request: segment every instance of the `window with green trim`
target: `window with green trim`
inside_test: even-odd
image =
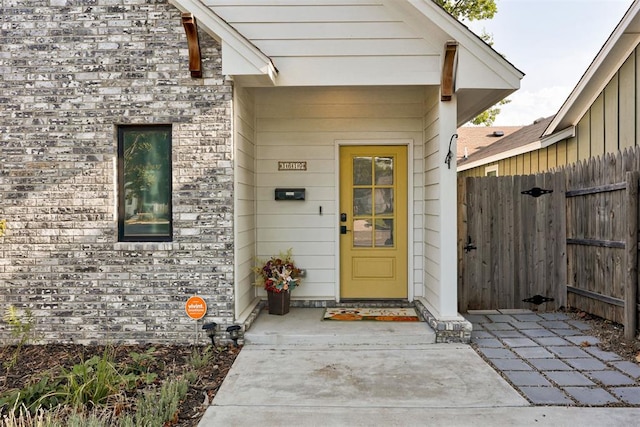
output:
[[[118,128],[118,184],[119,194],[118,219],[119,241],[134,241],[138,242],[155,241],[172,241],[172,183],[171,146],[171,125],[160,126],[122,126]]]

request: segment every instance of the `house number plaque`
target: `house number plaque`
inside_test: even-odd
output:
[[[278,171],[306,171],[307,169],[307,162],[305,161],[278,161]]]

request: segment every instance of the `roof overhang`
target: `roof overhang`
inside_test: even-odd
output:
[[[439,32],[444,39],[437,42],[442,45],[448,40],[455,40],[459,45],[457,55],[457,63],[455,79],[455,92],[457,96],[458,121],[457,126],[461,126],[482,112],[491,107],[520,88],[520,81],[525,75],[498,53],[494,49],[462,23],[455,19],[440,6],[431,0],[409,0],[403,2],[384,0],[384,4],[398,11],[419,35],[420,33],[425,40],[430,40]],[[424,17],[428,19],[430,25],[426,25]]]
[[[182,12],[190,12],[197,18],[199,26],[203,28],[208,34],[222,45],[222,70],[223,74],[251,80],[256,85],[274,85],[277,77],[277,70],[270,58],[263,53],[254,45],[222,19],[214,13],[199,0],[168,0]]]
[[[532,143],[499,153],[495,155],[483,158],[476,161],[472,161],[458,166],[456,171],[460,172],[478,167],[513,157],[540,149],[542,146],[541,141],[534,141]]]
[[[556,132],[575,126],[588,110],[615,74],[640,42],[640,2],[635,0],[594,59],[543,134],[543,138],[550,136]]]
[[[380,0],[381,4],[400,21],[406,24],[417,37],[433,50],[434,54],[421,57],[420,63],[408,62],[410,66],[405,69],[386,70],[368,66],[368,56],[358,56],[358,61],[347,62],[353,72],[353,79],[347,79],[338,71],[345,68],[332,63],[326,73],[317,73],[319,57],[311,57],[304,62],[296,61],[295,76],[310,74],[299,71],[305,67],[313,67],[315,77],[320,75],[322,79],[314,81],[315,85],[333,86],[338,85],[441,85],[444,77],[452,82],[451,92],[456,98],[458,127],[517,90],[524,74],[516,68],[467,27],[454,18],[432,0]],[[290,68],[287,57],[280,57],[282,72],[280,76],[268,52],[263,52],[250,40],[214,12],[215,8],[200,0],[168,0],[183,12],[190,12],[197,18],[199,26],[222,45],[222,72],[249,86],[281,85],[294,86],[309,84],[295,80],[285,71]],[[449,41],[457,44],[453,69],[446,62],[448,57],[442,47]],[[344,57],[336,57],[331,61],[344,60]],[[451,71],[451,75],[443,76],[443,72]]]
[[[558,142],[575,136],[575,127],[571,126],[548,137],[540,139],[524,145],[486,157],[457,166],[457,171],[459,172],[482,166],[499,161],[545,148]]]
[[[576,126],[570,126],[562,130],[547,136],[543,136],[541,140],[541,148],[545,148],[550,146],[556,143],[569,138],[575,137],[576,133]]]

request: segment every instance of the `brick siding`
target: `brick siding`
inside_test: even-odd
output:
[[[208,302],[207,320],[230,325],[233,320],[233,197],[231,83],[222,76],[220,46],[200,31],[204,79],[190,78],[187,45],[179,11],[164,0],[0,0],[0,219],[7,219],[7,234],[0,238],[0,310],[12,304],[21,309],[29,306],[36,316],[38,333],[43,342],[103,343],[108,342],[193,342],[197,328],[184,312],[187,297],[197,293]],[[117,238],[117,126],[121,124],[161,124],[173,124],[173,241],[168,243],[118,243]],[[0,336],[3,342],[11,336],[6,325],[0,323]]]

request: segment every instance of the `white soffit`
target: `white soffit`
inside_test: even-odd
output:
[[[467,112],[476,114],[492,105],[519,88],[523,74],[468,29],[431,0],[328,0],[320,2],[308,0],[257,0],[245,3],[240,0],[169,0],[180,9],[193,13],[201,26],[223,45],[223,73],[256,81],[257,76],[277,86],[337,85],[440,85],[444,47],[447,40],[455,40],[460,44],[454,90],[470,90],[475,94],[463,96],[464,104],[458,107]],[[476,89],[482,91],[482,99],[476,99]]]

